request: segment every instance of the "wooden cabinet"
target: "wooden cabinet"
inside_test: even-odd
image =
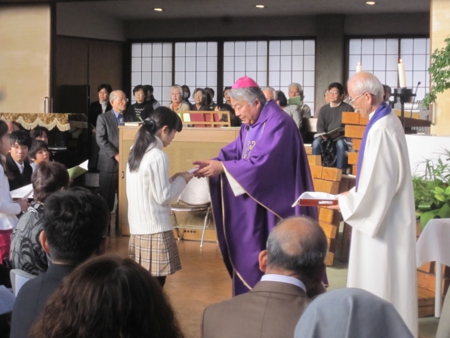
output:
[[[176,134],[175,138],[169,146],[163,149],[168,155],[170,164],[169,171],[170,175],[179,172],[186,171],[194,167],[192,163],[196,160],[209,159],[217,156],[221,148],[236,139],[239,133],[239,128],[184,128],[182,132]],[[120,156],[119,171],[118,199],[119,225],[121,235],[130,235],[127,215],[128,207],[126,195],[126,166],[129,150],[133,143],[139,127],[135,126],[119,126],[119,152]]]

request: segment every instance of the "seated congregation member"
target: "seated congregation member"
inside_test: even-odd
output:
[[[43,141],[37,140],[33,140],[31,146],[31,147],[28,153],[28,156],[32,170],[35,171],[37,165],[42,162],[46,162],[50,161],[49,154],[50,154],[48,148],[47,144]]]
[[[55,162],[43,162],[38,165],[33,173],[31,180],[33,185],[33,194],[34,200],[30,205],[27,212],[21,216],[17,225],[14,229],[11,238],[11,244],[10,259],[12,268],[22,270],[32,274],[36,275],[47,270],[48,264],[46,252],[43,249],[39,240],[40,234],[43,229],[42,219],[43,215],[45,202],[50,195],[56,192],[69,187],[69,176],[67,170],[62,164]]]
[[[97,166],[99,154],[99,148],[96,141],[96,127],[98,116],[112,109],[112,107],[109,100],[109,96],[112,91],[112,87],[108,84],[100,84],[97,89],[98,93],[98,101],[92,102],[90,105],[88,113],[88,118],[89,126],[88,124],[89,136],[89,161],[88,165],[90,171],[97,171]]]
[[[42,220],[43,228],[39,237],[42,248],[48,254],[49,266],[46,272],[24,284],[20,290],[14,305],[11,328],[11,338],[22,337],[28,337],[31,328],[36,320],[42,313],[48,299],[58,288],[62,280],[67,276],[79,265],[93,256],[103,254],[107,246],[107,231],[109,223],[109,210],[103,198],[84,188],[78,187],[66,190],[59,191],[51,195],[46,201]]]
[[[188,111],[190,110],[190,106],[186,103],[182,101],[183,96],[183,92],[182,88],[178,85],[175,85],[171,87],[170,95],[171,97],[171,103],[168,105],[168,109],[169,108],[176,112],[179,111]]]
[[[111,105],[109,101],[109,96],[112,91],[112,87],[108,84],[100,84],[97,89],[98,95],[98,101],[92,102],[90,105],[88,113],[88,120],[91,129],[93,127],[92,132],[95,133],[95,129],[98,116],[112,109]]]
[[[36,324],[31,335],[36,338],[53,338],[68,337],[75,338],[98,337],[114,337],[141,338],[145,337],[160,338],[183,338],[182,334],[170,304],[156,280],[143,268],[131,259],[110,255],[95,258],[79,266],[62,284],[59,289],[49,300],[42,317]]]
[[[200,88],[196,88],[193,95],[194,103],[194,105],[192,105],[191,109],[197,111],[209,111],[211,110],[209,106],[207,104],[207,93],[204,89]]]
[[[228,86],[224,88],[223,97],[225,102],[220,105],[216,105],[215,110],[216,111],[229,111],[230,113],[231,126],[234,127],[239,127],[242,123],[239,117],[237,117],[235,111],[232,107],[231,104],[231,100],[228,94],[232,87]],[[220,121],[227,121],[227,116],[226,114],[222,114]]]
[[[327,251],[327,240],[323,231],[317,223],[308,217],[292,217],[282,221],[270,232],[267,243],[267,249],[262,251],[259,255],[259,268],[265,273],[261,279],[250,292],[219,303],[208,306],[203,313],[202,338],[237,337],[292,337],[299,318],[311,301],[309,297],[325,291],[321,283],[325,270],[325,259]]]
[[[30,131],[30,136],[32,140],[38,140],[43,141],[48,145],[49,134],[49,130],[46,127],[38,126],[36,127]]]
[[[295,330],[294,338],[372,338],[376,337],[391,338],[412,338],[413,336],[400,315],[392,304],[378,297],[367,291],[356,288],[345,288],[343,289],[335,290],[322,295],[313,300],[301,317]]]
[[[290,99],[299,96],[302,104],[298,107],[299,113],[300,111],[301,118],[310,118],[311,116],[311,111],[310,107],[306,104],[304,102],[304,94],[303,89],[301,85],[297,83],[291,83],[288,88],[288,95]]]
[[[144,85],[147,91],[146,100],[148,103],[152,104],[154,110],[160,106],[160,104],[155,98],[153,94],[154,90],[153,86],[151,85]]]
[[[11,178],[9,180],[10,191],[20,188],[31,183],[31,179],[32,169],[28,161],[28,152],[31,146],[31,139],[28,133],[21,130],[12,132],[10,136],[10,150],[6,157],[6,169],[11,174]]]
[[[146,101],[146,88],[141,85],[136,85],[133,90],[133,94],[136,100],[136,103],[129,106],[127,110],[126,114],[130,116],[136,116],[137,120],[141,121],[145,120],[153,110],[153,105]]]
[[[187,104],[188,104],[191,109],[192,109],[192,105],[193,106],[189,100],[189,98],[191,95],[190,89],[189,86],[185,85],[182,85],[181,88],[182,88],[183,96],[182,101]]]
[[[270,87],[263,87],[262,89],[265,96],[268,101],[273,100],[290,116],[291,116],[295,123],[299,131],[301,127],[302,121],[300,114],[297,108],[297,106],[293,105],[287,105],[287,101],[286,98],[282,92],[280,91],[277,93],[274,88]]]
[[[207,105],[211,108],[208,110],[215,110],[216,104],[214,101],[215,91],[211,88],[210,87],[206,87],[205,90],[207,94]]]
[[[329,132],[341,127],[343,128],[342,119],[342,112],[353,112],[354,110],[352,106],[344,102],[343,101],[345,93],[344,87],[339,83],[335,82],[328,85],[328,94],[329,104],[324,106],[320,109],[317,124],[317,133],[320,134]],[[324,166],[336,167],[345,171],[347,167],[347,153],[348,147],[344,138],[344,132],[343,130],[329,134],[316,136],[312,144],[312,149],[313,155],[322,155],[322,162]]]

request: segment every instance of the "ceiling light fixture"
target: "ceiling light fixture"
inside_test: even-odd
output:
[[[366,4],[369,5],[374,5],[377,3],[374,1],[366,1]]]
[[[164,10],[161,8],[154,8],[154,11],[161,12]]]
[[[255,5],[256,8],[263,9],[265,8],[265,5]]]

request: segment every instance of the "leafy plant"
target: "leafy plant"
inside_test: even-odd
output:
[[[450,88],[450,38],[448,37],[444,40],[446,43],[446,47],[439,49],[437,49],[432,53],[431,58],[430,67],[427,69],[431,76],[432,86],[430,92],[424,97],[423,102],[424,107],[428,107],[430,103],[436,101],[438,92],[439,94]]]
[[[450,150],[446,150],[441,154],[446,158],[445,162],[441,157],[434,162],[431,160],[425,160],[425,171],[424,175],[417,177],[413,177],[413,183],[416,212],[416,217],[420,219],[421,229],[423,229],[429,220],[435,218],[446,218],[450,217]]]

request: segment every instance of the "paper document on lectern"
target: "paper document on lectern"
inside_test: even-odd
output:
[[[295,207],[297,204],[301,206],[326,206],[337,205],[338,203],[337,195],[334,195],[322,192],[305,192],[300,195],[298,199],[293,203],[292,207]]]
[[[88,171],[88,160],[86,160],[86,161],[77,166],[67,169],[70,179],[74,180],[73,179],[83,174]]]

